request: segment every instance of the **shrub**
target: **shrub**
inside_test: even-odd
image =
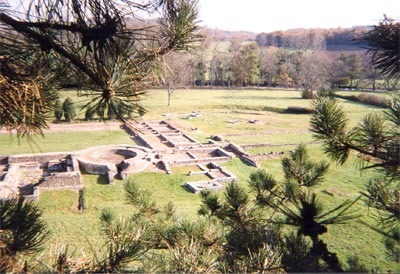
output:
[[[328,97],[334,97],[335,95],[334,91],[330,89],[320,89],[317,94],[319,95],[317,96]]]
[[[389,100],[381,96],[377,96],[377,95],[363,93],[363,94],[356,96],[352,95],[348,96],[335,94],[336,97],[351,101],[374,106],[386,108],[389,104]]]
[[[294,114],[313,114],[314,112],[314,110],[310,108],[306,108],[297,106],[290,106],[286,109],[285,113]]]
[[[301,94],[302,99],[315,99],[316,97],[316,96],[312,90],[303,90]]]
[[[63,105],[60,99],[57,99],[54,106],[54,115],[57,122],[61,121],[64,111],[63,109]]]
[[[72,121],[75,118],[76,114],[75,106],[73,101],[72,98],[68,97],[69,98],[66,98],[63,104],[63,108],[65,120],[68,122]]]
[[[389,100],[380,96],[369,94],[362,94],[358,96],[358,102],[362,103],[376,106],[381,107],[387,107],[389,103]]]

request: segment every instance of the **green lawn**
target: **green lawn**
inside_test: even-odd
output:
[[[226,140],[241,144],[262,143],[281,144],[307,142],[313,141],[312,134],[308,133],[310,115],[283,114],[275,111],[264,111],[268,109],[284,109],[290,106],[310,107],[311,100],[300,100],[300,92],[295,91],[267,90],[178,90],[173,93],[171,108],[167,106],[167,92],[163,90],[149,90],[143,100],[143,104],[149,112],[141,119],[148,120],[168,120],[176,124],[200,142],[207,142],[212,135],[227,134]],[[104,178],[91,175],[84,175],[87,208],[83,213],[77,212],[77,203],[78,195],[76,191],[45,191],[40,196],[39,205],[43,210],[45,219],[52,234],[47,246],[46,252],[55,246],[68,243],[72,249],[89,254],[91,248],[96,248],[100,244],[99,215],[102,209],[107,207],[112,209],[119,215],[129,214],[133,209],[124,201],[123,182],[117,181],[115,185],[104,184]],[[337,252],[344,263],[346,255],[356,255],[369,267],[379,267],[383,270],[399,271],[399,266],[386,256],[381,236],[357,221],[349,224],[329,227],[324,237],[332,251]],[[123,130],[113,131],[46,133],[45,139],[39,137],[34,139],[35,145],[22,140],[20,146],[15,136],[0,135],[0,154],[4,155],[44,151],[72,151],[95,145],[126,143],[132,142]],[[204,177],[191,177],[187,175],[191,168],[173,168],[173,175],[167,175],[161,172],[147,172],[134,175],[134,180],[143,188],[152,192],[154,200],[161,206],[171,201],[175,204],[177,214],[183,218],[197,218],[196,213],[200,204],[199,196],[185,190],[182,186],[185,182]],[[317,190],[319,197],[329,209],[345,199],[355,199],[374,173],[369,172],[359,173],[354,156],[345,165],[341,166],[331,163],[330,171],[325,180]],[[247,188],[249,175],[257,169],[247,165],[238,159],[221,165],[240,178],[237,183]],[[380,109],[351,102],[343,101],[344,110],[348,113],[351,122],[354,126],[360,118],[366,114]],[[270,160],[261,162],[261,166],[281,181],[283,177],[280,160]],[[308,146],[311,157],[316,160],[327,159],[318,144]],[[361,201],[355,207],[367,222],[375,224],[367,214],[371,213]],[[193,111],[199,111],[203,116],[190,119],[183,119]],[[265,153],[268,148],[249,149],[249,153]],[[293,149],[293,146],[273,148],[279,150]],[[65,91],[62,96],[73,95],[77,92]],[[248,122],[257,119],[257,124]]]
[[[19,139],[14,135],[4,134],[0,135],[0,155],[7,155],[29,153],[51,152],[64,151],[73,151],[82,149],[91,146],[113,144],[133,144],[133,143],[129,136],[122,130],[105,130],[101,131],[92,131],[70,132],[59,132],[47,133],[43,136],[35,136],[30,139],[23,138]]]

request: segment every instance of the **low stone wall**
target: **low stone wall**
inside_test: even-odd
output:
[[[117,172],[117,168],[116,168],[115,164],[109,163],[98,163],[88,162],[83,159],[79,159],[79,165],[81,170],[85,172],[90,174],[103,175],[107,175],[109,171],[113,171]]]
[[[46,175],[41,182],[39,186],[40,189],[67,189],[71,188],[75,189],[79,189],[83,187],[81,175],[77,158],[73,155],[68,155],[65,160],[67,166],[68,172],[52,172]]]
[[[260,166],[258,162],[251,157],[246,155],[242,155],[241,158],[244,161],[252,166],[259,168]]]
[[[204,174],[211,178],[211,180],[205,181],[188,182],[183,186],[193,193],[199,193],[202,189],[207,189],[211,191],[220,190],[224,188],[224,183],[237,181],[237,177],[231,173],[211,161],[210,163],[207,163],[207,168],[200,164],[196,165],[203,171],[197,172],[190,172],[189,175],[195,175]],[[214,176],[216,172],[220,173],[225,177]]]
[[[44,178],[44,179],[40,184],[40,189],[51,189],[64,188],[62,189],[69,188],[75,188],[79,189],[83,187],[81,176],[79,172],[64,172],[62,173],[52,173]]]
[[[18,188],[19,174],[20,170],[19,168],[19,164],[10,164],[7,173],[4,177],[3,181],[0,182],[0,199],[3,199],[8,198],[14,196],[18,196],[19,193]]]
[[[245,156],[249,156],[249,154],[244,151],[241,146],[237,145],[233,143],[229,143],[227,147],[230,149],[236,154],[240,156],[247,155]]]
[[[145,146],[151,149],[153,149],[153,148],[146,140],[141,134],[137,134],[135,137],[139,140],[139,142],[143,144]]]
[[[72,171],[76,172],[80,172],[79,163],[76,157],[77,156],[72,156],[71,154],[70,158],[72,163],[71,167],[72,165]]]
[[[188,165],[186,166],[201,164],[205,164],[211,162],[227,162],[231,161],[231,157],[210,157],[206,158],[202,158],[187,160],[178,160],[170,162],[169,161],[170,166],[183,166]]]
[[[221,190],[225,188],[224,187],[221,183],[211,180],[213,181],[205,181],[189,182],[184,185],[185,188],[194,193],[198,193],[202,191],[203,189],[207,189],[211,191]]]
[[[243,149],[250,148],[270,147],[290,146],[297,146],[300,144],[298,143],[294,143],[276,144],[269,144],[265,143],[263,144],[250,144],[240,145]],[[319,142],[317,142],[308,142],[305,144],[315,144]]]
[[[40,189],[51,189],[74,188],[82,188],[82,181],[78,162],[75,156],[64,153],[43,153],[45,154],[30,155],[18,155],[10,157],[11,163],[10,163],[6,174],[0,185],[0,198],[7,198],[21,194],[28,200],[37,200],[39,195]],[[40,171],[39,185],[35,187],[31,186],[33,189],[29,190],[29,185],[19,185],[20,178],[22,173],[31,172],[37,172]],[[49,161],[57,161],[62,159],[62,164],[65,165],[68,172],[52,172],[43,174],[43,169],[45,172]],[[38,160],[37,162],[32,162],[33,159]]]
[[[8,158],[9,156],[0,155],[0,165],[4,165],[8,164]]]
[[[183,134],[183,136],[189,140],[194,143],[199,143],[197,140],[186,134]]]
[[[8,157],[8,164],[20,163],[29,162],[37,162],[42,165],[50,161],[55,160],[59,160],[64,158],[71,154],[70,152],[56,152],[54,153],[47,153],[29,154],[25,154],[13,155]]]
[[[227,181],[229,181],[236,180],[237,178],[234,174],[219,166],[214,163],[209,163],[208,166],[214,169],[216,169],[220,171],[225,177],[226,175]],[[224,178],[219,178],[222,179]]]

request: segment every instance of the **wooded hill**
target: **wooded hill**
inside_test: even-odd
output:
[[[282,47],[296,49],[325,49],[331,51],[343,51],[360,50],[364,45],[357,40],[362,36],[363,33],[367,32],[371,29],[366,26],[357,26],[359,27],[345,28],[323,29],[293,29],[285,31],[278,31],[267,33],[261,33],[256,36],[256,41],[259,46],[272,46],[280,48]]]
[[[356,26],[358,27],[346,28],[339,28],[323,29],[319,28],[313,29],[306,29],[300,28],[283,31],[277,31],[265,33],[257,33],[242,31],[229,31],[218,29],[214,29],[206,27],[201,28],[203,33],[214,41],[230,41],[234,40],[249,41],[256,41],[259,47],[266,47],[271,46],[279,48],[304,49],[325,49],[329,51],[346,51],[359,50],[363,48],[363,44],[357,41],[363,33],[370,31],[370,27],[366,26]]]

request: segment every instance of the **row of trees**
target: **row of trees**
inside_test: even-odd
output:
[[[211,43],[208,48],[204,48],[189,54],[174,54],[168,57],[167,61],[169,68],[168,72],[162,75],[161,79],[168,79],[168,84],[172,83],[177,87],[206,86],[240,87],[253,86],[294,88],[308,91],[321,89],[340,88],[354,88],[374,90],[378,88],[392,90],[399,81],[387,77],[371,66],[370,62],[366,55],[366,51],[334,52],[323,50],[297,50],[273,47],[260,47],[254,42],[241,43],[232,41],[227,51],[217,51]]]

